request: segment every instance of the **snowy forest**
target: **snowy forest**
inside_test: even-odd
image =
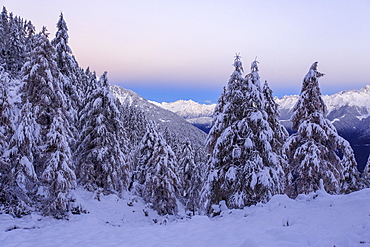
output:
[[[272,92],[267,82],[260,82],[258,60],[253,61],[249,70],[245,73],[240,54],[236,55],[233,63],[234,69],[219,98],[213,117],[212,129],[201,149],[189,138],[180,138],[159,127],[147,117],[146,112],[121,104],[112,92],[106,72],[99,76],[90,68],[82,69],[70,49],[67,25],[61,13],[57,25],[57,32],[52,38],[45,27],[38,33],[32,23],[10,13],[3,7],[0,18],[0,213],[20,217],[34,212],[65,220],[72,214],[86,213],[72,193],[78,186],[94,193],[96,201],[103,195],[114,194],[122,198],[128,193],[141,198],[146,204],[160,215],[177,215],[181,207],[189,215],[218,215],[223,207],[236,209],[267,202],[276,194],[285,194],[292,198],[322,189],[331,194],[347,194],[370,186],[370,165],[369,161],[362,174],[358,171],[352,148],[346,140],[339,135],[333,125],[326,117],[327,109],[321,97],[319,80],[324,74],[318,71],[318,62],[313,63],[304,77],[300,97],[295,106],[292,118],[294,132],[291,136],[279,122],[279,111]]]

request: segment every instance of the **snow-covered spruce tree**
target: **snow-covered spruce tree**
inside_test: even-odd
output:
[[[14,133],[14,119],[12,106],[9,101],[8,93],[9,77],[2,67],[0,67],[0,212],[4,212],[19,217],[24,214],[28,214],[28,208],[20,194],[14,186],[15,180],[14,171],[14,165],[12,162],[9,142]]]
[[[134,183],[133,188],[134,192],[143,197],[144,200],[151,205],[151,207],[161,215],[172,214],[176,214],[178,210],[177,205],[177,197],[179,190],[179,181],[175,171],[177,165],[176,162],[176,158],[170,146],[167,144],[162,136],[156,129],[153,122],[149,122],[147,125],[147,130],[139,146],[137,157],[137,166],[134,173]]]
[[[35,42],[34,49],[30,52],[22,69],[21,79],[23,84],[21,87],[20,91],[22,99],[22,104],[29,102],[33,111],[37,124],[40,126],[40,137],[37,144],[41,149],[46,142],[46,135],[49,131],[53,118],[57,113],[58,109],[62,108],[65,97],[60,87],[60,80],[59,72],[53,57],[55,50],[51,45],[47,37],[46,29],[43,27],[43,31],[35,36]],[[35,156],[35,163],[37,163],[36,171],[40,174],[43,172],[45,162],[44,157],[43,150],[40,150]]]
[[[9,31],[10,29],[8,17],[8,12],[5,6],[4,5],[0,14],[0,34],[1,34],[3,38],[0,41],[1,45],[2,45],[1,49],[4,49],[4,41],[5,43],[10,33]],[[3,53],[3,50],[2,51]]]
[[[0,38],[1,36],[0,43],[0,66],[2,66],[5,70],[7,67],[7,57],[9,54],[9,48],[10,28],[8,17],[8,13],[4,5],[2,11],[0,14]]]
[[[120,109],[121,115],[122,124],[126,134],[127,138],[128,139],[124,139],[125,143],[124,146],[126,147],[125,152],[127,159],[127,161],[130,167],[130,171],[133,171],[137,165],[135,156],[137,152],[139,147],[139,143],[140,143],[146,131],[146,126],[148,122],[144,113],[136,107],[131,105],[121,105]],[[133,178],[131,177],[129,186],[133,183]],[[131,174],[132,177],[135,174]]]
[[[213,114],[212,125],[212,127],[207,137],[206,144],[206,150],[208,153],[212,153],[215,147],[217,140],[220,136],[222,132],[225,128],[224,123],[224,118],[227,117],[223,114],[224,108],[226,104],[225,98],[226,92],[226,87],[223,87],[223,90],[219,98]],[[240,77],[243,70],[242,66],[241,65],[239,69],[240,71]]]
[[[40,130],[38,134],[34,139],[38,141],[33,148],[33,162],[36,174],[45,188],[47,193],[44,203],[48,204],[48,207],[43,207],[44,211],[58,217],[64,210],[68,210],[64,203],[67,198],[61,198],[62,193],[66,194],[71,189],[75,183],[75,176],[72,171],[73,165],[67,140],[71,135],[64,107],[65,103],[65,96],[61,87],[61,75],[54,59],[55,49],[50,43],[47,36],[45,27],[42,32],[34,37],[34,48],[30,53],[22,69],[22,77],[23,85],[21,89],[23,103],[29,102],[33,111],[36,123],[35,128]]]
[[[148,124],[148,120],[146,119],[145,114],[134,106],[129,105],[131,106],[122,106],[121,109],[121,113],[123,117],[123,122],[124,128],[128,134],[129,132],[128,140],[130,144],[131,150],[132,152],[138,146],[144,135],[146,131],[146,125]]]
[[[79,68],[77,62],[72,54],[72,51],[68,44],[69,37],[67,25],[63,17],[63,15],[61,12],[59,20],[57,24],[57,31],[55,37],[50,43],[55,47],[56,52],[55,54],[55,58],[58,67],[61,73],[65,76],[63,82],[63,88],[64,92],[67,96],[68,103],[77,111],[79,106],[80,100],[77,89],[76,88],[76,84],[79,83]]]
[[[62,73],[69,76],[73,72],[76,67],[76,62],[72,57],[72,51],[68,44],[69,37],[67,25],[63,17],[63,15],[61,12],[59,20],[57,24],[57,31],[55,37],[51,42],[51,44],[55,47],[56,53],[56,60],[58,67]]]
[[[23,104],[20,114],[18,125],[10,141],[10,147],[9,156],[11,164],[11,169],[9,173],[8,193],[12,194],[13,200],[12,207],[17,207],[12,211],[22,214],[27,212],[29,208],[34,206],[35,197],[39,187],[39,180],[35,171],[34,154],[38,151],[36,143],[38,143],[40,128],[35,119],[32,106],[28,101]],[[13,201],[19,201],[16,203]]]
[[[161,131],[162,136],[165,140],[168,145],[170,146],[176,157],[177,157],[178,153],[179,155],[181,142],[179,139],[179,136],[168,127],[170,126],[166,126],[163,131],[159,129],[160,133]]]
[[[54,47],[56,52],[54,56],[58,68],[61,73],[61,87],[63,91],[66,96],[65,103],[64,107],[66,111],[73,138],[69,138],[68,141],[70,145],[72,150],[74,151],[76,147],[76,140],[78,137],[77,123],[77,118],[81,105],[81,99],[78,88],[81,87],[82,81],[82,72],[79,67],[77,62],[72,54],[72,51],[68,44],[68,40],[69,38],[67,25],[63,18],[63,14],[61,12],[59,20],[57,24],[57,31],[55,37],[51,42]]]
[[[34,26],[31,21],[28,21],[25,25],[25,53],[26,55],[33,50],[34,44],[34,37],[36,33],[36,30]]]
[[[284,126],[281,125],[279,121],[280,113],[278,104],[274,101],[273,93],[268,84],[266,80],[265,83],[263,87],[263,93],[265,100],[264,108],[268,116],[268,121],[270,125],[270,126],[274,131],[274,135],[273,144],[274,150],[282,150],[283,144],[284,146],[285,141],[289,134],[288,133]]]
[[[268,84],[266,80],[263,89],[263,93],[265,101],[264,102],[264,108],[267,114],[268,118],[267,119],[271,129],[273,130],[273,136],[271,142],[271,146],[273,151],[279,156],[273,157],[279,159],[275,161],[281,164],[284,170],[286,166],[286,161],[284,157],[282,152],[283,150],[283,146],[286,140],[289,135],[285,127],[279,123],[280,112],[278,108],[278,104],[274,101],[273,93]]]
[[[100,78],[91,94],[88,95],[84,102],[85,104],[80,113],[80,130],[81,132],[79,145],[77,149],[76,154],[78,161],[78,177],[80,181],[88,190],[93,191],[100,188],[108,192],[119,192],[126,188],[130,174],[130,170],[123,150],[128,147],[122,146],[122,141],[125,137],[119,109],[115,100],[110,91],[106,71]]]
[[[12,105],[10,104],[9,99],[8,93],[9,89],[9,81],[10,83],[9,75],[4,70],[4,68],[0,67],[0,163],[5,162],[6,156],[5,158],[5,154],[9,147],[9,141],[14,132],[13,117]]]
[[[254,61],[251,66],[251,73],[244,79],[242,75],[243,70],[240,56],[236,55],[234,63],[235,70],[231,76],[225,92],[221,96],[220,102],[224,105],[216,108],[221,112],[215,116],[213,128],[217,128],[217,131],[211,130],[207,141],[208,148],[211,152],[208,164],[209,168],[209,175],[202,192],[202,199],[208,211],[214,203],[215,205],[224,200],[229,208],[240,208],[260,202],[265,202],[270,199],[272,195],[283,192],[283,171],[280,163],[281,159],[277,150],[273,150],[272,145],[274,132],[268,122],[268,116],[264,108],[264,98],[260,86],[258,70],[258,62]],[[211,135],[215,133],[220,135],[216,138]]]
[[[96,89],[98,86],[97,80],[98,80],[95,70],[94,72],[90,71],[90,70],[89,66],[85,71],[81,70],[80,79],[81,77],[81,82],[77,84],[77,90],[81,100],[81,109],[87,104],[87,100],[90,96]]]
[[[304,78],[300,97],[294,108],[294,112],[291,118],[293,129],[298,131],[289,137],[284,146],[284,151],[288,158],[288,165],[287,169],[288,179],[287,192],[290,197],[295,197],[301,193],[309,193],[320,189],[320,180],[323,181],[324,188],[327,192],[332,194],[341,193],[348,193],[358,189],[358,183],[359,175],[354,157],[353,151],[348,142],[339,136],[335,128],[332,124],[326,117],[327,110],[324,102],[322,99],[318,79],[324,75],[317,71],[317,61],[310,68],[308,73]]]
[[[48,206],[45,213],[47,214],[51,214],[58,218],[62,218],[67,215],[64,214],[71,210],[71,198],[69,194],[70,190],[75,188],[76,184],[76,176],[73,170],[71,169],[73,166],[70,148],[66,137],[69,136],[66,132],[67,131],[64,126],[67,124],[61,113],[55,116],[46,137],[47,141],[45,147],[45,152],[49,154],[48,160],[46,162],[46,167],[41,176],[42,179],[48,183],[48,197],[47,201]]]
[[[201,173],[200,169],[195,162],[195,153],[193,149],[189,140],[186,140],[182,145],[179,154],[178,163],[178,167],[179,171],[178,171],[181,187],[181,194],[184,199],[185,205],[187,210],[189,210],[194,213],[199,207],[199,200],[200,192],[202,181]]]
[[[9,43],[8,47],[9,47],[7,58],[7,68],[12,77],[17,77],[21,69],[24,62],[25,54],[25,32],[23,20],[19,17],[15,17],[10,19],[10,32]]]
[[[179,153],[178,162],[178,172],[180,180],[182,192],[181,195],[185,197],[189,194],[189,188],[191,187],[190,180],[195,166],[194,157],[195,156],[194,151],[189,140],[185,140],[185,142],[181,145]]]

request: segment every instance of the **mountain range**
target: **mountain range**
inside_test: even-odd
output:
[[[330,95],[321,95],[327,107],[327,117],[334,125],[337,129],[339,134],[350,142],[355,154],[360,170],[362,171],[367,161],[370,151],[370,85],[367,85],[358,91],[354,89],[337,93]],[[165,102],[159,103],[151,101],[151,103],[173,112],[182,117],[195,126],[208,133],[211,127],[213,110],[216,104],[202,104],[189,100],[180,100],[178,101],[169,103]],[[292,133],[290,118],[293,112],[293,108],[300,95],[288,95],[281,98],[274,97],[279,106],[281,115],[280,120],[290,133]]]

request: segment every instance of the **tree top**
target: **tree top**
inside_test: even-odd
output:
[[[234,61],[234,64],[233,64],[235,68],[235,70],[239,71],[240,72],[244,72],[244,70],[242,66],[241,58],[240,53],[236,53]]]

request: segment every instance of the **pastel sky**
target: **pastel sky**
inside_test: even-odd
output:
[[[1,2],[9,11],[33,22],[39,32],[44,24],[53,38],[60,12],[63,13],[69,29],[70,45],[81,67],[85,68],[89,66],[99,74],[108,71],[109,82],[134,90],[148,99],[159,101],[172,101],[180,99],[191,99],[201,102],[216,102],[222,89],[226,85],[233,70],[232,63],[236,52],[240,52],[245,71],[249,70],[250,64],[256,57],[260,63],[260,74],[262,81],[267,80],[276,95],[280,97],[287,94],[299,94],[303,77],[313,62],[319,61],[319,70],[327,75],[320,80],[322,92],[328,94],[350,89],[359,89],[370,83],[370,0],[312,0],[308,1],[286,0],[188,0],[184,1],[138,0],[127,1],[111,0],[2,0]]]

